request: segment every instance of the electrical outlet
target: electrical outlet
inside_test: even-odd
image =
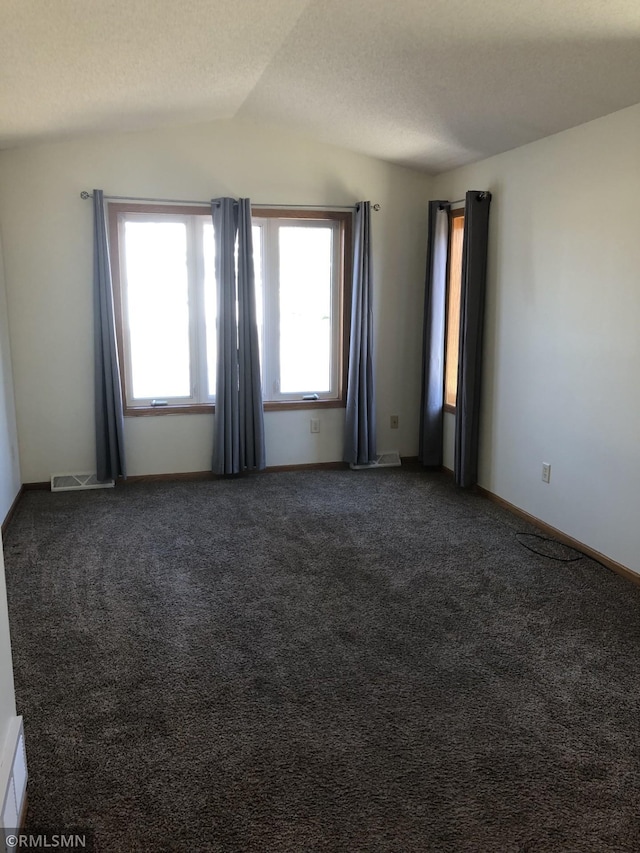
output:
[[[393,429],[398,429],[399,427],[399,416],[397,415],[391,415],[390,418],[390,428]]]
[[[550,482],[551,468],[550,463],[542,463],[542,481],[547,484]]]
[[[320,432],[320,420],[316,418],[312,418],[310,421],[310,432],[315,434]]]

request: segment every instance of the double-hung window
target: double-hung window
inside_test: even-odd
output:
[[[126,415],[209,410],[215,405],[217,297],[213,227],[209,208],[111,203],[109,216],[117,332]],[[351,214],[346,212],[255,209],[252,230],[264,408],[344,405],[351,245]]]
[[[303,216],[294,212],[259,210],[254,213],[254,256],[260,260],[256,265],[256,282],[261,320],[263,394],[266,401],[283,404],[317,400],[329,402],[341,400],[344,362],[345,315],[344,292],[346,227],[351,215],[319,213]]]
[[[147,410],[156,408],[213,405],[215,392],[216,338],[216,317],[213,233],[211,218],[189,208],[153,207],[110,204],[110,226],[112,249],[112,265],[121,367],[127,409]]]

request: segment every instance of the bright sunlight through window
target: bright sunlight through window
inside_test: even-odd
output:
[[[126,222],[125,232],[127,298],[126,311],[130,343],[131,383],[133,398],[190,397],[190,340],[188,278],[186,229],[184,223],[170,222]]]
[[[332,315],[332,229],[324,227],[284,226],[279,229],[280,282],[279,293],[280,331],[280,390],[283,394],[308,392],[327,393],[331,391],[332,355],[331,325]]]

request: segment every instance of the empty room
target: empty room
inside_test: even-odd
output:
[[[568,2],[320,0],[149,0],[145,3],[5,0],[0,18],[0,851],[56,847],[102,851],[544,853],[593,853],[640,850],[640,391],[640,205],[640,10],[628,0]]]

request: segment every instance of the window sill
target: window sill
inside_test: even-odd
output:
[[[209,414],[215,413],[215,404],[195,404],[191,405],[183,405],[124,407],[124,417],[146,417],[160,415],[176,415]],[[324,400],[279,401],[264,401],[263,406],[264,412],[277,411],[312,410],[335,408],[345,408],[347,402],[343,399],[331,400]]]
[[[215,406],[211,404],[194,404],[192,405],[143,406],[135,407],[125,407],[124,412],[124,417],[143,417],[161,415],[190,414],[212,414],[215,410]]]
[[[456,406],[453,406],[449,404],[444,404],[444,412],[456,415]]]
[[[334,399],[328,400],[319,399],[317,400],[297,400],[275,401],[265,401],[263,404],[264,411],[301,410],[335,408],[345,408],[347,402],[342,399]]]

